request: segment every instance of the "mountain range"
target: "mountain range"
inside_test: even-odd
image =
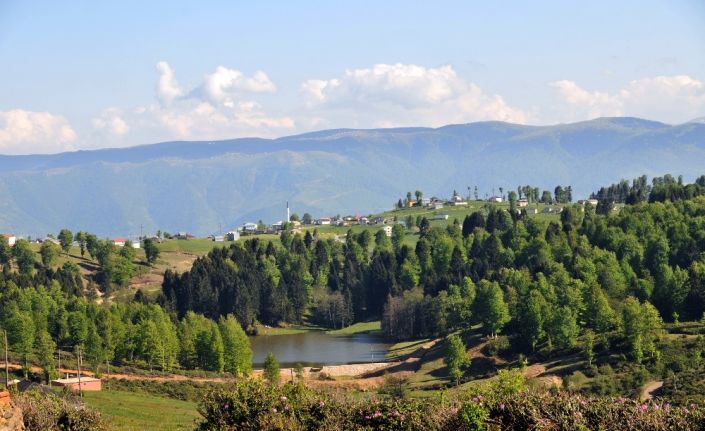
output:
[[[287,200],[293,212],[317,216],[341,214],[368,214],[388,209],[408,191],[422,190],[425,195],[449,196],[455,190],[464,195],[477,186],[482,196],[528,184],[552,191],[556,185],[572,185],[574,198],[586,197],[600,186],[641,175],[682,174],[688,180],[705,173],[705,124],[701,120],[675,126],[626,116],[550,126],[530,126],[496,122],[481,122],[432,128],[335,129],[273,139],[247,138],[217,141],[168,142],[127,148],[80,151],[49,155],[0,156],[0,231],[36,236],[64,228],[90,231],[102,236],[131,235],[157,231],[186,231],[199,235],[230,229],[248,221],[274,222],[285,218]]]

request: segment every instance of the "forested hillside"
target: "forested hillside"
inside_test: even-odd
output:
[[[27,241],[21,239],[11,248],[4,236],[0,236],[0,332],[5,329],[12,358],[22,363],[26,376],[32,364],[42,367],[45,380],[57,377],[57,352],[70,352],[70,357],[81,357],[97,373],[107,365],[136,365],[144,368],[171,371],[177,368],[209,370],[219,372],[227,371],[236,375],[249,373],[252,367],[252,355],[246,335],[233,315],[223,315],[213,320],[189,311],[178,320],[169,311],[150,301],[139,291],[133,300],[125,302],[108,301],[108,293],[124,288],[133,271],[134,250],[129,244],[117,250],[110,241],[97,240],[94,235],[79,232],[76,236],[81,240],[81,250],[98,259],[99,267],[86,285],[79,266],[69,260],[54,270],[57,255],[65,252],[48,240],[41,245],[41,263]],[[59,236],[70,244],[74,236],[65,229]],[[150,240],[144,242],[149,250]]]

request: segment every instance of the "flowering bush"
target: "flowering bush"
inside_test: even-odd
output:
[[[705,411],[696,405],[674,407],[667,403],[655,402],[642,403],[624,398],[589,397],[568,393],[553,393],[528,389],[517,393],[492,392],[488,397],[460,395],[463,401],[448,402],[441,399],[413,399],[403,400],[372,395],[367,399],[354,398],[348,395],[334,395],[307,389],[300,385],[271,386],[256,380],[237,383],[232,391],[216,390],[204,398],[199,409],[204,419],[198,428],[203,431],[266,430],[347,430],[351,431],[388,430],[474,431],[481,430],[584,430],[607,429],[617,431],[651,430],[658,431],[705,431]]]

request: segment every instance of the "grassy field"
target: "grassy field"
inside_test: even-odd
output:
[[[112,429],[116,431],[136,431],[149,430],[162,431],[181,430],[191,430],[195,428],[195,421],[199,416],[197,412],[195,403],[136,393],[104,390],[100,392],[86,392],[83,397],[87,405],[99,411],[108,421],[112,425]]]
[[[381,331],[381,321],[372,321],[370,322],[363,322],[357,323],[342,329],[337,330],[327,331],[327,334],[332,335],[340,335],[342,336],[363,333],[377,332]]]
[[[260,335],[272,336],[297,334],[312,331],[321,330],[321,328],[314,326],[291,325],[286,327],[273,327],[259,324],[261,325],[257,325],[257,334]]]
[[[415,340],[396,343],[389,348],[386,357],[390,360],[396,360],[414,352],[424,344],[431,339],[421,339],[419,340]]]

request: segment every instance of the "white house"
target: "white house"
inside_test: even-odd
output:
[[[243,226],[243,231],[247,233],[254,233],[257,231],[257,227],[258,227],[256,223],[245,223]]]
[[[235,241],[239,240],[240,236],[239,232],[235,231],[231,231],[226,233],[226,239],[229,241]]]
[[[9,246],[14,246],[16,242],[17,238],[15,234],[7,233],[5,233],[1,235],[3,236],[7,239]]]
[[[503,202],[503,198],[500,196],[493,196],[488,199],[490,202],[494,202],[499,203]]]
[[[524,198],[517,200],[518,207],[526,207],[530,204],[529,203],[528,199]]]
[[[117,237],[112,240],[114,246],[123,247],[127,241],[127,239],[122,237]]]
[[[385,225],[383,228],[383,230],[385,234],[387,237],[391,237],[392,235],[392,226],[388,225]]]
[[[327,217],[322,217],[317,220],[317,224],[320,225],[330,225],[331,223],[331,218]]]
[[[448,214],[436,214],[438,215],[433,215],[435,216],[431,219],[434,220],[448,220],[449,217]]]
[[[438,202],[438,203],[431,204],[431,208],[435,210],[440,209],[442,209],[444,207],[443,203]]]

